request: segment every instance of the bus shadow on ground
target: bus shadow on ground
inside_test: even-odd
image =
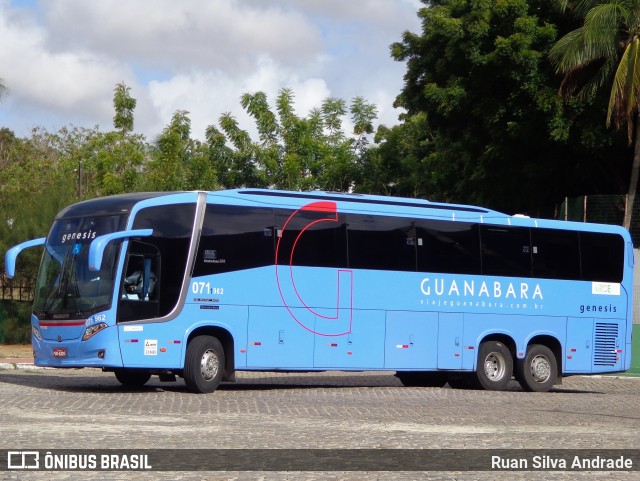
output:
[[[139,387],[123,386],[115,378],[74,375],[67,377],[56,375],[38,374],[8,374],[0,372],[0,383],[12,384],[26,387],[67,392],[85,392],[89,393],[104,392],[138,392],[142,393],[157,392],[174,392],[192,394],[187,388],[182,379],[178,378],[176,382],[163,383],[153,378],[146,385]],[[373,388],[401,387],[399,384],[395,386],[387,384],[373,383],[370,378],[349,378],[348,384],[344,382],[344,378],[338,379],[332,383],[330,379],[325,378],[316,382],[311,379],[278,381],[267,378],[261,379],[243,380],[235,383],[227,382],[221,383],[216,391],[262,391],[279,390]]]
[[[10,384],[40,389],[66,392],[93,393],[136,393],[171,392],[192,394],[180,378],[175,382],[162,383],[153,379],[143,386],[139,387],[122,386],[115,378],[106,376],[100,377],[75,375],[67,377],[40,373],[18,374],[0,371],[0,383]],[[454,390],[447,385],[442,388],[404,387],[400,384],[380,383],[372,382],[371,376],[352,376],[346,381],[344,377],[313,379],[313,377],[293,378],[275,381],[271,378],[256,378],[249,380],[241,380],[235,383],[227,382],[221,383],[217,390],[222,392],[247,391],[295,390],[330,389],[371,388],[400,388],[410,390],[437,390],[441,389]],[[548,392],[552,394],[607,394],[600,391],[571,389],[557,387]],[[525,393],[517,383],[513,382],[505,392],[538,395],[544,395],[544,393]],[[469,389],[455,389],[456,392],[482,393],[487,391],[480,391]]]

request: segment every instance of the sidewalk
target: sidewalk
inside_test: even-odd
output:
[[[0,370],[16,370],[18,369],[22,370],[29,369],[43,369],[34,365],[34,361],[33,358],[0,358]]]

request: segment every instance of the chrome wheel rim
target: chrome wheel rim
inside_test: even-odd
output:
[[[549,360],[545,356],[539,355],[534,357],[531,361],[530,367],[531,371],[532,378],[535,382],[540,383],[544,383],[548,381],[551,375],[551,365]]]
[[[484,365],[484,370],[485,374],[489,380],[494,381],[499,381],[504,377],[506,369],[506,363],[505,359],[503,355],[497,352],[492,352],[485,358]]]
[[[201,374],[204,380],[210,381],[217,375],[219,367],[219,361],[218,357],[214,351],[209,349],[203,353],[201,360]]]

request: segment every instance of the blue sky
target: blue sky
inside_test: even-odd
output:
[[[0,105],[0,127],[8,127],[20,136],[26,136],[35,126],[55,131],[68,124],[110,130],[113,116],[112,98],[114,85],[125,82],[138,102],[135,114],[135,130],[151,140],[162,130],[176,110],[189,110],[194,137],[202,138],[207,125],[215,124],[222,113],[230,112],[237,117],[242,127],[251,130],[253,123],[240,108],[239,97],[246,92],[265,91],[272,102],[281,88],[291,88],[295,93],[297,113],[304,115],[328,96],[350,100],[359,95],[378,106],[380,124],[395,124],[399,113],[392,105],[403,84],[404,65],[390,59],[389,44],[400,39],[404,30],[420,32],[420,24],[416,14],[421,5],[419,0],[194,0],[99,0],[0,0],[0,76],[9,88],[9,94]]]

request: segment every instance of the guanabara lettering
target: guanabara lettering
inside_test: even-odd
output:
[[[539,284],[532,285],[526,282],[515,283],[511,282],[465,280],[460,283],[455,280],[447,280],[443,278],[424,278],[421,283],[420,288],[422,293],[426,296],[430,296],[483,297],[497,299],[544,300],[543,294]]]

